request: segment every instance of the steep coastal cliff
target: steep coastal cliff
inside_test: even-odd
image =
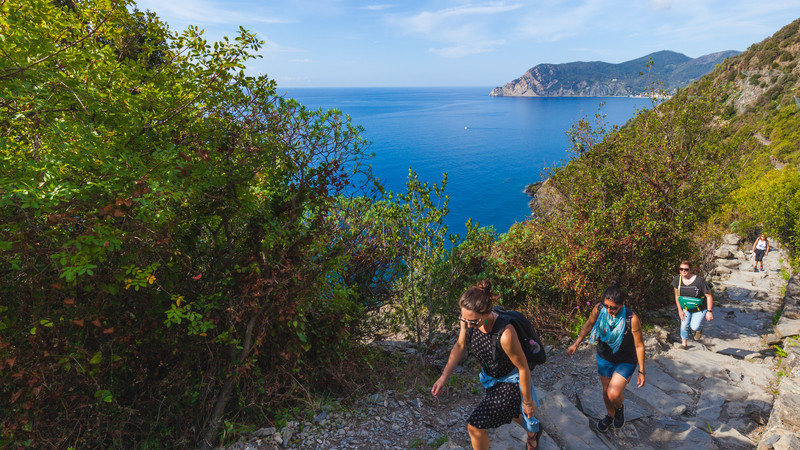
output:
[[[530,69],[522,76],[500,87],[493,88],[491,96],[615,96],[630,96],[647,95],[655,82],[655,87],[670,92],[687,85],[703,75],[712,71],[716,65],[726,58],[741,53],[736,51],[725,51],[702,56],[694,59],[680,53],[669,51],[660,51],[637,59],[617,64],[602,62],[574,62],[562,64],[540,64]],[[652,66],[647,66],[652,60]]]

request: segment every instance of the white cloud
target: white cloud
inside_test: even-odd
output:
[[[248,23],[289,23],[286,20],[276,17],[262,15],[252,9],[240,13],[241,9],[234,7],[225,7],[223,3],[201,0],[137,0],[137,7],[142,10],[147,9],[154,11],[163,19],[169,23],[179,22],[185,24],[189,23],[196,24],[223,24],[238,25]]]
[[[361,8],[362,9],[372,11],[381,11],[397,7],[397,5],[393,4],[378,4],[376,5],[368,5]]]
[[[554,42],[568,37],[585,33],[586,29],[591,28],[591,24],[597,21],[610,20],[603,15],[605,6],[597,2],[587,0],[578,5],[567,8],[557,2],[542,5],[530,13],[520,17],[516,29],[521,37],[530,37],[542,42]]]
[[[462,22],[465,20],[475,19],[478,23],[485,23],[488,19],[489,15],[509,12],[524,7],[520,4],[507,4],[500,2],[494,2],[481,5],[468,5],[434,11],[424,11],[413,16],[402,19],[399,22],[413,31],[424,34],[433,33],[437,33],[437,30],[446,29],[453,26],[455,22]]]
[[[504,41],[489,41],[491,42],[477,43],[473,43],[469,45],[463,45],[440,48],[430,48],[429,51],[440,55],[447,58],[458,58],[475,54],[485,53],[493,51],[498,46],[504,44]]]
[[[672,0],[650,0],[651,8],[655,10],[667,10],[672,8]]]
[[[511,20],[510,13],[524,7],[521,3],[490,2],[481,4],[470,4],[431,11],[424,11],[405,16],[390,16],[387,20],[398,29],[400,33],[442,44],[428,49],[429,51],[449,58],[456,58],[478,53],[490,52],[505,42],[503,24]]]

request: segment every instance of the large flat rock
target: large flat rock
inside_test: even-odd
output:
[[[752,298],[753,292],[751,283],[752,279],[745,280],[735,273],[733,273],[727,282],[728,286],[725,292],[725,296],[729,299],[738,302],[743,302]],[[750,288],[740,287],[737,284],[746,285]]]
[[[781,317],[777,324],[773,327],[776,333],[781,337],[787,337],[796,336],[800,335],[800,319],[790,319],[785,317]]]
[[[696,347],[685,350],[678,348],[671,348],[658,362],[670,376],[682,382],[691,384],[695,382],[701,377],[725,377],[725,366],[716,361],[706,356],[713,353]],[[733,358],[725,357],[724,358],[733,360]]]
[[[557,436],[564,448],[569,449],[610,449],[590,428],[590,419],[586,416],[563,394],[547,392],[543,390],[537,390],[540,405],[537,415],[545,430],[553,436]]]
[[[707,378],[701,384],[701,388],[704,394],[709,393],[713,393],[717,394],[729,402],[741,402],[746,400],[750,395],[749,391],[745,389],[733,384],[728,380],[717,378]]]
[[[755,447],[755,443],[734,428],[723,424],[713,431],[712,436],[717,443],[719,448],[727,450],[741,450],[752,449]]]
[[[772,319],[773,308],[766,310],[765,308],[768,304],[768,302],[753,301],[747,306],[726,307],[728,306],[715,307],[714,312],[715,319],[709,323],[714,324],[718,324],[723,323],[751,330],[755,335],[760,334],[768,329]],[[754,334],[745,333],[746,337]]]
[[[716,352],[734,346],[749,353],[758,352],[763,349],[760,329],[766,331],[762,320],[750,319],[753,315],[741,312],[738,308],[717,307],[714,312],[715,320],[704,323],[702,341]]]
[[[646,381],[649,385],[654,386],[671,395],[679,402],[685,403],[691,401],[688,396],[694,394],[694,389],[685,383],[678,381],[666,372],[659,364],[661,358],[654,363],[646,364],[645,370],[646,372]],[[682,394],[685,398],[681,397]]]
[[[691,398],[687,395],[676,396],[667,394],[658,388],[652,382],[648,382],[640,388],[635,386],[635,383],[630,383],[626,390],[626,394],[633,398],[640,405],[646,405],[655,411],[670,417],[678,417],[683,414],[692,403]],[[676,399],[676,397],[682,398],[683,402]]]
[[[709,426],[713,429],[717,428],[721,425],[720,418],[722,411],[722,407],[726,400],[723,396],[715,392],[704,391],[698,401],[696,408],[696,414],[694,418],[687,419],[686,422],[694,425],[703,430]]]
[[[597,387],[591,386],[587,387],[581,392],[577,394],[578,399],[582,412],[596,421],[604,417],[607,413],[606,407],[602,397],[602,391],[599,385]],[[652,415],[651,413],[635,403],[624,401],[625,409],[625,414],[626,422],[635,420]]]
[[[706,432],[702,430],[684,422],[672,419],[665,418],[651,421],[651,425],[640,434],[643,439],[652,443],[662,443],[661,449],[697,450],[702,449],[715,450],[717,448],[711,436]]]
[[[729,377],[729,373],[735,373],[740,376],[734,382],[749,390],[751,386],[744,386],[748,383],[759,389],[767,386],[775,379],[775,375],[769,368],[758,363],[742,360],[738,360],[732,357],[710,352],[700,348],[692,348],[685,350],[678,348],[672,348],[667,354],[667,358],[660,359],[659,363],[668,372],[677,379],[691,384],[701,376],[708,378],[718,377],[724,379]]]

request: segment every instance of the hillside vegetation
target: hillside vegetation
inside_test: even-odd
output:
[[[262,44],[246,29],[217,43],[208,43],[196,27],[174,33],[153,14],[137,11],[133,2],[20,0],[0,2],[0,335],[0,447],[151,448],[211,448],[235,432],[283,421],[302,402],[360,391],[396,371],[396,364],[363,345],[384,333],[401,333],[420,345],[416,367],[424,369],[425,353],[436,349],[432,336],[458,319],[453,300],[466,286],[486,277],[498,287],[505,305],[527,310],[547,334],[559,334],[580,323],[586,306],[612,277],[623,281],[636,307],[659,303],[677,258],[702,256],[695,239],[733,225],[744,232],[760,227],[788,244],[798,245],[797,102],[798,22],[722,65],[710,75],[616,131],[584,121],[573,128],[576,159],[551,173],[552,208],[498,236],[469,224],[467,237],[452,236],[442,224],[447,211],[446,182],[428,184],[410,171],[406,192],[387,192],[371,177],[360,128],[337,111],[313,111],[276,95],[275,83],[265,76],[249,77],[242,69]]]
[[[745,235],[763,231],[787,245],[794,253],[800,234],[798,218],[800,135],[798,50],[800,45],[797,20],[740,55],[725,60],[715,70],[662,103],[640,113],[619,130],[605,128],[601,117],[580,121],[571,129],[575,158],[564,166],[551,169],[550,178],[536,193],[537,217],[514,227],[493,246],[489,264],[491,278],[506,280],[507,298],[529,305],[559,305],[559,311],[575,311],[579,323],[583,306],[597,294],[610,279],[617,278],[631,291],[633,305],[660,305],[668,301],[669,280],[680,258],[704,262],[720,233],[730,228]]]

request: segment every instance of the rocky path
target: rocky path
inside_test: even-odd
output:
[[[780,359],[762,337],[772,334],[772,322],[780,308],[785,286],[783,255],[780,249],[772,249],[764,264],[766,271],[753,272],[752,254],[741,251],[735,237],[728,236],[729,241],[716,254],[718,266],[714,274],[715,319],[705,324],[701,340],[691,341],[688,349],[679,348],[677,311],[673,305],[661,311],[664,326],[645,327],[647,384],[642,389],[630,384],[626,392],[626,426],[601,434],[596,431],[595,424],[605,413],[596,369],[594,345],[584,343],[572,359],[565,356],[566,341],[552,349],[547,363],[533,370],[540,404],[537,414],[546,431],[541,443],[543,449],[746,449],[755,448],[770,418],[776,386],[776,369]],[[465,368],[455,374],[454,386],[438,401],[425,391],[396,393],[391,391],[376,393],[349,411],[322,412],[312,420],[293,423],[281,430],[265,428],[230,449],[308,448],[405,449],[411,448],[444,449],[471,448],[465,426],[467,417],[482,395],[474,368]],[[491,431],[492,449],[524,449],[525,432],[514,423]]]

